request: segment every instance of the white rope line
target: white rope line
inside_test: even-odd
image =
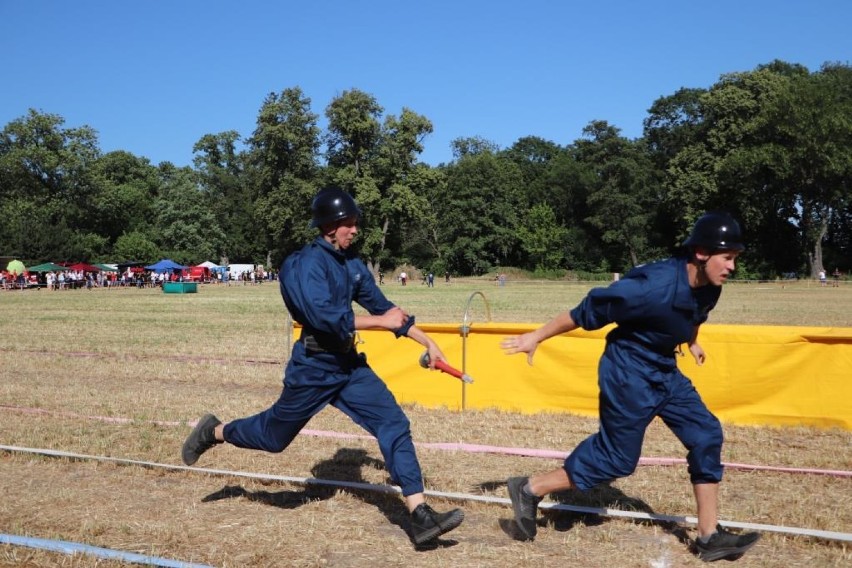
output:
[[[212,568],[212,566],[173,560],[136,553],[93,546],[75,542],[59,540],[18,536],[19,535],[0,534],[0,544],[5,544],[25,547],[72,555],[79,553],[92,555],[100,558],[167,568]]]
[[[0,445],[0,450],[11,452],[26,453],[80,460],[88,460],[179,471],[187,471],[220,476],[228,476],[271,481],[281,481],[304,485],[320,485],[372,491],[382,493],[401,493],[401,488],[394,486],[281,475],[266,474],[178,465],[105,456],[98,456],[68,452],[57,450]],[[691,516],[676,516],[602,508],[569,505],[547,502],[538,504],[541,509],[590,514],[609,517],[682,523],[696,525],[698,518]],[[797,536],[805,536],[828,540],[852,542],[852,533],[846,533],[813,529],[731,521],[719,521],[720,525],[727,527],[779,533]],[[460,501],[472,501],[512,506],[510,499],[506,498],[460,493],[425,490],[425,495]]]
[[[447,451],[460,451],[468,453],[489,453],[564,460],[570,452],[542,449],[493,446],[460,442],[416,442],[414,447],[435,449]],[[164,426],[194,426],[196,422],[149,420],[140,421],[132,418],[111,416],[93,416],[35,408],[20,407],[0,404],[0,410],[5,410],[30,414],[46,414],[118,424],[128,424],[136,422]],[[809,468],[775,466],[726,462],[721,462],[725,469],[734,469],[748,471],[765,471],[783,473],[825,475],[835,477],[852,477],[852,470],[836,470]],[[376,440],[373,436],[307,429],[300,430],[299,435],[347,439],[363,439]],[[639,465],[669,466],[687,464],[686,460],[682,458],[662,457],[640,457]]]

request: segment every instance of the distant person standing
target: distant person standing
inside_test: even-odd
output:
[[[836,267],[834,272],[833,273],[833,287],[839,287],[839,284],[841,273],[837,267]]]
[[[400,281],[402,286],[406,286],[408,277],[407,273],[404,271],[400,273]]]
[[[434,287],[434,273],[430,271],[427,276],[427,286],[431,288],[432,287]]]
[[[826,273],[824,269],[821,269],[818,274],[818,276],[821,286],[826,286],[827,284],[827,280]]]

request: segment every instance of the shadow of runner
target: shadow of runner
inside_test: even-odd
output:
[[[602,484],[586,492],[571,490],[556,492],[549,495],[549,499],[559,504],[581,507],[600,508],[609,508],[625,511],[631,511],[655,514],[654,510],[645,502],[639,498],[631,497],[609,484]],[[599,514],[545,509],[540,509],[536,522],[539,527],[551,526],[556,531],[565,532],[580,524],[587,526],[597,526],[609,521],[609,518]],[[690,545],[692,541],[686,529],[675,522],[659,520],[621,519],[639,524],[660,526],[666,533],[673,535],[682,544]],[[504,533],[516,540],[525,540],[524,536],[517,527],[510,507],[510,519],[500,519],[499,524]],[[506,481],[489,481],[476,485],[480,492],[491,492],[500,487],[506,485]]]
[[[653,508],[641,499],[629,496],[610,484],[604,483],[586,492],[571,490],[551,494],[550,498],[560,504],[599,508],[610,508],[622,511],[629,511],[645,513],[652,515],[656,514]],[[545,511],[543,517],[549,520],[555,530],[560,531],[568,531],[579,522],[587,526],[599,526],[610,519],[603,516],[595,514],[563,511]],[[674,536],[678,541],[684,544],[689,544],[691,540],[685,528],[675,522],[651,519],[628,519],[633,523],[645,525],[655,525],[663,529],[663,531]]]
[[[330,499],[339,491],[344,491],[364,502],[377,508],[389,522],[399,527],[410,536],[410,517],[407,509],[397,494],[380,492],[364,489],[313,484],[309,483],[301,490],[294,491],[286,490],[274,492],[264,491],[250,491],[240,486],[226,486],[219,490],[204,497],[201,502],[210,502],[226,499],[242,497],[255,502],[286,509],[294,509],[314,501]],[[362,474],[362,467],[368,467],[385,470],[385,461],[369,457],[366,450],[358,448],[340,448],[331,459],[320,461],[312,468],[311,473],[314,478],[329,481],[343,481],[349,483],[367,483]],[[426,545],[418,546],[416,550],[428,550],[443,546],[452,546],[457,542],[437,539]]]

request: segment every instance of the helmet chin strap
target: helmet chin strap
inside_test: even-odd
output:
[[[692,263],[695,267],[695,287],[701,286],[709,282],[709,280],[706,274],[706,266],[709,260],[710,256],[703,260],[698,257],[697,253],[698,251],[694,249],[691,254],[692,259]]]
[[[339,222],[328,226],[331,227],[327,230],[323,230],[323,236],[336,250],[340,251],[340,246],[336,236],[336,231],[339,226]]]

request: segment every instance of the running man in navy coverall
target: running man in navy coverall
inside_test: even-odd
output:
[[[738,223],[727,213],[707,213],[697,221],[683,248],[685,253],[663,261],[637,267],[620,280],[605,288],[592,289],[576,308],[563,313],[535,331],[502,340],[501,346],[507,354],[526,353],[530,366],[538,344],[551,337],[577,329],[595,330],[614,322],[618,325],[607,335],[605,350],[599,362],[599,431],[582,442],[566,459],[562,468],[530,477],[512,477],[507,483],[518,527],[526,540],[535,538],[537,530],[536,515],[539,501],[548,493],[570,489],[585,490],[633,473],[639,461],[645,430],[658,415],[688,449],[687,463],[697,505],[698,528],[697,553],[704,561],[738,558],[759,539],[756,533],[737,535],[718,527],[718,485],[722,478],[721,449],[724,437],[719,421],[706,407],[689,379],[679,371],[674,355],[679,345],[686,343],[698,366],[704,363],[705,354],[697,340],[698,330],[716,304],[723,284],[734,270],[737,256],[744,249]]]
[[[446,359],[437,344],[415,324],[415,318],[390,302],[380,290],[363,261],[348,250],[357,234],[361,212],[350,195],[339,188],[326,188],[319,192],[312,202],[312,226],[320,229],[321,235],[285,260],[280,271],[280,288],[286,306],[295,320],[303,326],[300,338],[295,344],[284,374],[284,388],[277,403],[261,413],[224,424],[211,414],[202,417],[184,444],[182,454],[184,463],[191,466],[208,448],[225,441],[238,447],[273,452],[282,452],[314,415],[329,404],[339,409],[376,438],[392,480],[399,485],[411,516],[411,536],[416,545],[424,544],[459,526],[464,518],[460,509],[438,514],[425,502],[423,478],[412,440],[409,420],[385,384],[368,365],[365,356],[357,353],[354,345],[355,331],[363,329],[385,329],[417,341],[427,349],[433,370],[434,362]],[[365,308],[370,315],[356,315],[352,308],[353,301]]]

